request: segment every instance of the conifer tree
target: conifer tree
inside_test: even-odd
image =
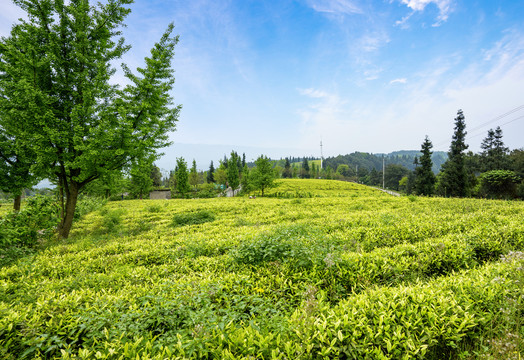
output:
[[[282,178],[290,178],[292,177],[292,173],[291,166],[289,158],[287,158],[286,156],[285,161],[284,169],[282,173]]]
[[[199,179],[196,161],[193,158],[192,166],[190,170],[189,177],[189,184],[196,188]]]
[[[463,197],[467,196],[469,192],[469,186],[468,175],[465,162],[465,152],[468,147],[465,142],[465,137],[467,133],[465,130],[466,127],[465,120],[462,110],[458,110],[457,116],[455,119],[454,133],[448,154],[448,160],[444,163],[441,177],[440,190],[441,193],[446,196]]]
[[[183,196],[190,191],[189,176],[187,166],[187,164],[184,159],[181,157],[177,159],[176,174],[176,190]]]
[[[301,174],[301,176],[303,179],[310,178],[310,169],[308,161],[306,157],[304,157],[302,165]]]
[[[433,163],[431,157],[432,153],[431,148],[433,147],[432,143],[427,136],[421,146],[421,151],[422,155],[420,158],[416,158],[416,162],[419,166],[416,167],[415,171],[415,175],[414,192],[418,195],[424,195],[428,196],[433,194],[436,178],[432,170]]]
[[[481,167],[482,172],[496,170],[510,170],[510,163],[508,155],[509,149],[504,144],[502,137],[503,135],[500,126],[494,130],[489,128],[487,136],[481,143],[481,149],[483,150],[480,155]]]
[[[211,161],[209,169],[207,175],[207,182],[209,183],[213,183],[215,182],[214,175],[215,169],[213,163],[213,161]]]

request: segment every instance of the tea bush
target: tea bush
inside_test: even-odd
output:
[[[159,201],[154,200],[109,202],[99,210],[88,213],[75,224],[68,242],[54,242],[27,260],[0,267],[0,358],[118,359],[125,358],[327,359],[331,358],[380,359],[469,359],[500,354],[499,358],[512,358],[500,344],[510,344],[511,351],[523,351],[522,296],[524,235],[522,224],[523,203],[491,200],[394,197],[360,185],[343,181],[280,180],[280,187],[269,190],[275,194],[312,193],[312,197],[223,198]]]

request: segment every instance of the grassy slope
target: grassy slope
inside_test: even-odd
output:
[[[511,278],[519,274],[513,261],[499,262],[500,255],[524,247],[521,219],[523,203],[459,199],[397,198],[356,184],[321,180],[286,180],[271,193],[290,198],[228,198],[197,200],[129,201],[111,203],[77,223],[67,244],[54,244],[34,257],[0,270],[0,342],[0,357],[17,358],[26,352],[28,359],[47,352],[47,357],[78,356],[108,358],[150,356],[241,358],[251,356],[267,358],[367,357],[376,358],[426,357],[441,358],[480,349],[479,343],[497,338],[497,331],[514,326],[515,311],[522,311],[522,300],[502,314],[499,310],[520,291]],[[173,219],[183,217],[192,224],[174,224]],[[485,331],[487,323],[494,329]]]

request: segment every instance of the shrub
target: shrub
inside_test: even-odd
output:
[[[0,220],[0,266],[6,265],[15,259],[25,254],[30,252],[29,249],[34,248],[40,240],[50,239],[59,220],[58,213],[60,209],[52,197],[36,196],[27,199],[26,204],[20,212],[12,212],[8,214]]]
[[[181,226],[201,224],[208,222],[211,222],[215,220],[215,215],[209,211],[201,210],[203,211],[190,212],[192,213],[176,214],[173,218],[173,226]]]
[[[78,220],[83,216],[102,207],[107,203],[107,199],[96,197],[91,197],[85,196],[78,200],[73,219]]]
[[[480,177],[481,187],[481,192],[490,198],[515,198],[517,195],[517,183],[519,182],[519,178],[514,172],[506,170],[494,170],[483,173]]]

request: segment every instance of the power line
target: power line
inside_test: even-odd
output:
[[[524,109],[524,104],[521,105],[498,116],[475,127],[468,131],[470,135],[465,138],[470,139],[478,136],[482,134],[482,133],[471,135],[474,132],[490,124],[500,120],[520,110]],[[450,143],[450,139],[434,144],[434,149],[440,148],[444,145]],[[515,121],[522,119],[524,116],[520,116],[516,118],[498,126],[503,126]]]
[[[507,122],[500,125],[499,126],[501,127],[508,124],[518,120],[524,119],[524,115],[522,115]],[[468,140],[472,138],[479,137],[477,136],[483,135],[483,133],[479,133],[474,135],[468,136],[466,136],[466,140],[467,138]]]

